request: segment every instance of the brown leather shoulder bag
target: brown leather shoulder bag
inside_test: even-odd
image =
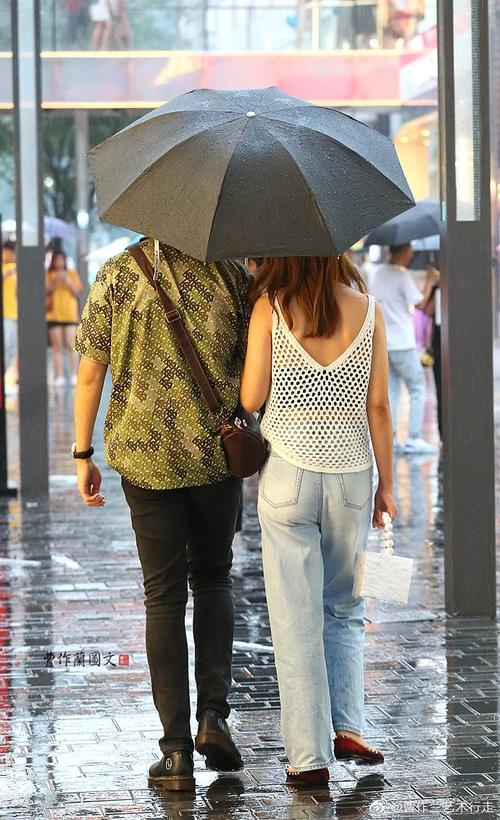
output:
[[[167,320],[208,408],[215,416],[228,469],[232,475],[242,478],[251,476],[261,468],[267,457],[267,445],[261,433],[259,423],[255,416],[238,406],[232,414],[227,414],[209,382],[205,372],[189,337],[176,306],[160,285],[155,277],[153,267],[138,243],[129,247],[128,250],[160,298]]]

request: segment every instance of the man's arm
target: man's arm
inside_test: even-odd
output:
[[[107,368],[107,364],[102,364],[86,357],[82,357],[79,368],[78,377],[75,393],[74,412],[77,451],[84,451],[90,449],[97,414],[101,398]],[[100,491],[102,476],[97,466],[90,457],[89,459],[76,459],[78,476],[78,488],[81,496],[86,505],[90,507],[97,507],[105,505],[105,500]]]

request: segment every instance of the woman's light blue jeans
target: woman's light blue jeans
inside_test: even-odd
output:
[[[291,766],[300,771],[322,768],[332,762],[332,723],[335,731],[345,730],[362,734],[364,727],[364,599],[351,596],[357,557],[365,549],[371,520],[373,468],[351,473],[321,473],[298,468],[272,452],[260,475],[258,509],[261,526],[264,574],[281,703],[281,729],[286,752]]]

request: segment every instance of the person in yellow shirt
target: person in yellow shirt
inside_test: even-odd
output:
[[[18,380],[17,329],[17,282],[16,249],[14,242],[8,240],[3,243],[2,250],[2,271],[3,307],[4,356],[5,380],[7,388],[17,384]]]
[[[73,269],[68,269],[66,255],[61,249],[53,252],[49,268],[46,273],[46,317],[48,325],[49,341],[52,348],[52,358],[54,374],[54,386],[61,386],[66,384],[64,369],[63,350],[67,353],[72,385],[76,384],[79,357],[73,350],[76,328],[79,318],[79,304],[78,299],[83,287],[77,271]]]

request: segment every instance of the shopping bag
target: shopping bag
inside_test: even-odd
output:
[[[384,526],[383,546],[380,552],[373,552],[365,551],[360,557],[356,569],[353,587],[353,597],[371,597],[397,603],[408,603],[413,563],[413,559],[393,555],[393,541],[392,522],[388,513],[383,513]]]

